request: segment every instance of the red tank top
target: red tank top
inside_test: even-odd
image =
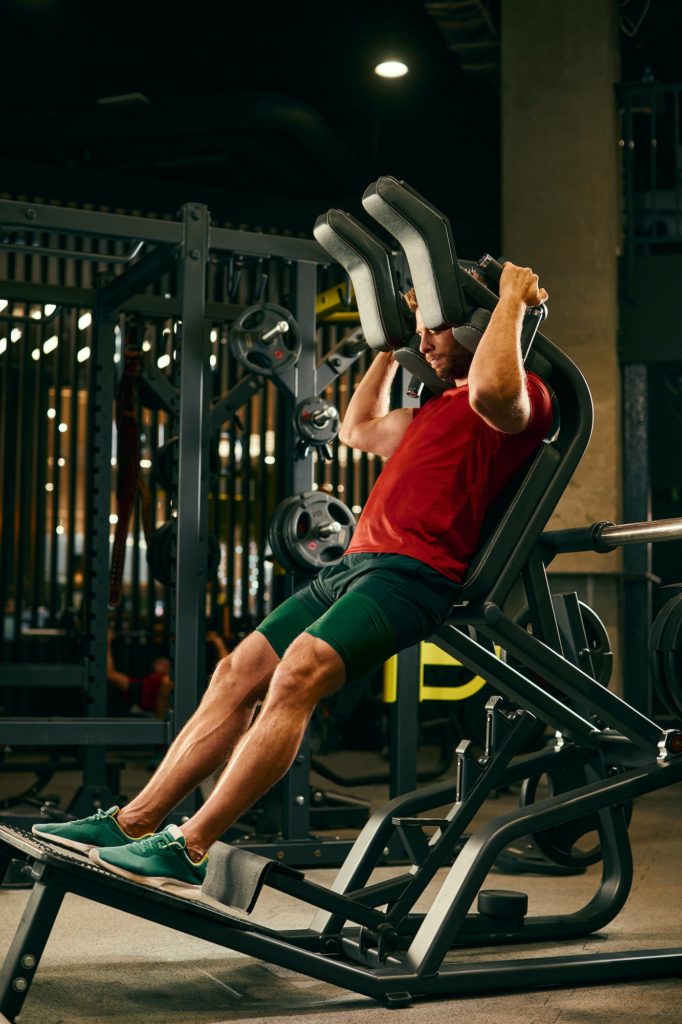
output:
[[[553,416],[551,396],[545,383],[533,373],[527,373],[527,387],[531,405],[530,422],[521,434],[506,434],[491,427],[470,407],[467,384],[446,391],[417,410],[396,450],[386,462],[364,508],[347,552],[376,552],[406,555],[422,561],[453,581],[461,581],[474,554],[486,510],[497,493],[526,461],[549,431]]]

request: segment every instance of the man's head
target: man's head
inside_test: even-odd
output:
[[[472,353],[463,347],[453,336],[451,327],[447,326],[440,330],[430,330],[424,326],[420,313],[414,289],[410,289],[404,296],[405,301],[411,311],[416,315],[416,331],[420,339],[419,350],[440,378],[446,381],[464,380],[467,376],[473,357]]]

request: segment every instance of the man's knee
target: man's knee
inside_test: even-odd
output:
[[[316,704],[319,700],[332,694],[341,688],[345,680],[345,665],[339,654],[326,642],[307,633],[303,633],[291,644],[274,673],[269,693],[269,700],[291,703]]]
[[[279,658],[262,634],[254,632],[244,639],[234,650],[219,661],[213,673],[207,692],[212,697],[220,697],[229,693],[231,697],[237,696],[246,701],[263,698],[272,675],[279,662]]]

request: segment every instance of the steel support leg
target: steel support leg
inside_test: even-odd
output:
[[[34,887],[0,973],[0,1014],[12,1023],[21,1010],[65,893],[61,888],[38,881]]]

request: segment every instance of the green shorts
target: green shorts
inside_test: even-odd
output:
[[[406,556],[378,553],[350,553],[334,566],[324,568],[315,580],[281,604],[257,628],[267,639],[280,658],[294,639],[304,632],[324,640],[338,652],[346,666],[346,682],[361,677],[399,651],[429,637],[448,614],[457,594],[458,586],[424,563]]]

